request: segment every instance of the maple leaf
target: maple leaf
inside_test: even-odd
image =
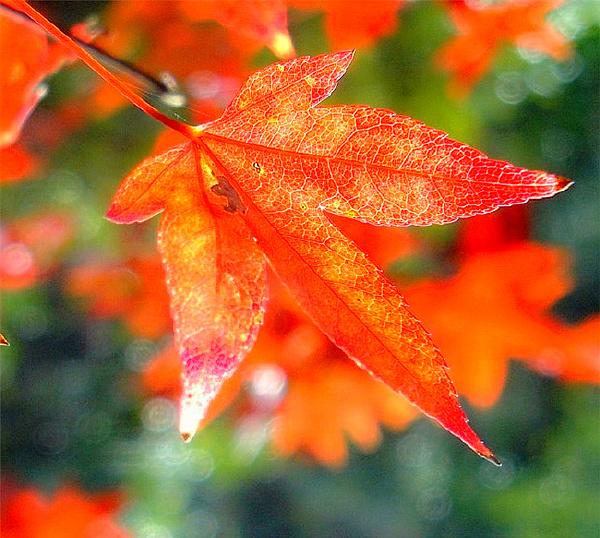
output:
[[[275,451],[286,457],[298,452],[308,454],[321,463],[333,467],[342,467],[348,459],[347,439],[352,441],[362,452],[372,452],[381,442],[380,422],[395,431],[406,427],[416,416],[416,409],[385,386],[366,376],[353,364],[344,358],[327,364],[316,364],[320,369],[319,377],[314,378],[308,374],[303,378],[301,374],[291,378],[288,391],[280,407],[275,413],[273,425],[272,441]]]
[[[251,77],[220,119],[197,131],[193,141],[142,163],[126,178],[116,194],[107,216],[113,221],[129,223],[144,220],[166,208],[165,222],[176,221],[182,224],[161,224],[159,240],[167,272],[171,277],[172,308],[178,337],[185,340],[187,322],[178,304],[190,305],[201,296],[188,282],[176,282],[177,267],[190,267],[192,255],[171,256],[164,247],[173,235],[174,252],[179,253],[203,228],[191,221],[209,207],[212,213],[221,210],[213,225],[235,219],[240,230],[249,228],[276,270],[303,307],[334,342],[368,370],[408,396],[410,400],[484,454],[490,454],[471,431],[458,405],[442,359],[418,321],[409,313],[397,290],[367,258],[330,223],[323,210],[380,224],[395,225],[444,223],[459,217],[492,210],[499,205],[550,195],[566,186],[563,180],[542,172],[532,172],[489,159],[477,151],[448,139],[445,134],[388,111],[358,106],[314,107],[332,91],[351,60],[351,53],[306,57],[270,66]],[[205,261],[213,246],[195,248],[194,255]],[[233,256],[221,237],[222,259],[229,260]],[[190,359],[189,345],[180,343],[184,364]],[[195,318],[201,308],[199,304],[188,310],[196,325],[202,317]],[[209,271],[230,274],[212,261]],[[243,265],[239,264],[231,275],[239,282]],[[227,331],[236,330],[225,318],[219,327]],[[251,259],[249,232],[247,253],[240,258]],[[193,192],[200,180],[204,192]],[[227,200],[224,212],[219,195]]]
[[[5,346],[9,346],[10,344],[9,342],[4,335],[0,333],[0,345]]]
[[[437,60],[440,66],[454,75],[450,88],[453,93],[459,96],[465,95],[489,69],[501,46],[507,42],[523,48],[541,52],[557,60],[564,60],[571,55],[571,49],[566,38],[545,20],[548,13],[562,4],[564,0],[506,0],[498,4],[487,5],[483,3],[459,0],[445,2],[449,15],[456,28],[458,34],[443,46],[437,54]]]
[[[166,270],[177,343],[183,363],[184,385],[179,428],[185,440],[192,436],[208,404],[254,342],[265,302],[264,254],[297,301],[333,342],[365,369],[397,391],[482,456],[496,462],[495,457],[469,426],[441,355],[418,320],[409,311],[399,291],[367,257],[329,221],[327,213],[356,218],[367,223],[392,226],[440,224],[533,199],[550,196],[570,185],[567,180],[545,172],[528,170],[494,160],[432,128],[388,110],[359,106],[317,107],[330,94],[350,64],[352,51],[299,58],[269,66],[252,75],[218,120],[202,126],[189,126],[162,115],[31,7],[19,0],[19,8],[75,51],[89,66],[118,88],[131,102],[164,124],[185,134],[191,141],[139,164],[120,186],[106,216],[118,223],[141,222],[163,211],[158,243]]]
[[[418,413],[404,398],[399,398],[389,387],[366,375],[310,321],[281,285],[273,290],[264,328],[244,367],[245,378],[251,380],[251,400],[256,413],[271,404],[273,417],[272,443],[276,453],[286,456],[299,452],[306,453],[325,465],[340,466],[347,460],[346,439],[352,440],[363,452],[371,451],[380,443],[380,423],[396,431],[405,427]],[[280,402],[273,396],[260,398],[261,379],[278,376],[285,381],[286,390],[280,394]]]

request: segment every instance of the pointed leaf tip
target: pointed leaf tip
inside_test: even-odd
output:
[[[487,460],[491,462],[491,463],[498,467],[502,467],[502,462],[494,455],[490,453],[490,454],[486,456],[482,456]]]
[[[486,445],[478,438],[478,442],[474,445],[462,438],[460,439],[464,441],[480,456],[490,462],[496,466],[501,467],[502,463]]]
[[[561,192],[566,190],[571,187],[575,183],[572,180],[558,176],[557,178],[556,185],[556,192]]]
[[[347,50],[342,50],[336,53],[333,53],[344,66],[344,69],[348,69],[347,68],[353,60],[356,53],[356,49],[345,49]]]
[[[105,214],[105,218],[110,221],[114,223],[119,223],[119,217],[118,219],[119,213],[120,213],[116,204],[111,204]]]
[[[197,405],[191,398],[183,398],[181,402],[179,421],[179,431],[183,442],[188,443],[192,440],[204,415],[205,409],[202,405]]]

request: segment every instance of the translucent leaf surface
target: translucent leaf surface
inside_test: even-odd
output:
[[[195,146],[186,144],[155,158],[145,161],[126,178],[113,202],[107,217],[118,222],[133,222],[146,219],[164,209],[159,230],[158,245],[166,273],[176,340],[183,366],[183,393],[181,402],[180,429],[184,441],[190,439],[222,384],[232,373],[253,344],[262,321],[266,292],[265,261],[240,217],[217,206],[219,195],[211,202],[202,187],[211,187],[198,182],[206,176],[200,170]]]

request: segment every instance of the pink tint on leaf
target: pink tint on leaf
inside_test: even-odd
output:
[[[185,441],[190,440],[224,381],[229,377],[252,346],[261,323],[266,299],[265,257],[257,248],[244,223],[236,213],[223,210],[220,192],[218,180],[203,169],[194,144],[185,144],[158,157],[145,161],[126,178],[117,192],[107,216],[117,222],[132,222],[144,220],[163,210],[158,237],[158,246],[165,269],[175,330],[175,339],[183,366],[183,392],[181,400],[180,431]]]
[[[350,240],[342,236],[323,211],[379,225],[427,225],[492,211],[498,207],[552,195],[568,186],[568,181],[548,173],[527,170],[488,158],[478,151],[448,138],[446,134],[387,110],[350,106],[314,108],[331,93],[348,66],[353,53],[344,52],[314,57],[305,57],[269,66],[251,77],[220,119],[194,130],[195,141],[143,162],[122,184],[107,216],[118,222],[142,221],[167,207],[160,234],[161,250],[169,278],[176,328],[191,319],[203,345],[197,345],[186,328],[177,335],[184,366],[184,379],[194,379],[192,386],[197,387],[199,373],[209,359],[217,377],[227,376],[219,361],[235,366],[246,351],[247,330],[237,331],[244,350],[231,352],[222,340],[241,318],[228,317],[220,334],[216,322],[199,331],[198,319],[208,319],[227,299],[218,295],[191,308],[190,290],[212,285],[202,264],[192,265],[184,244],[205,258],[210,268],[226,233],[218,227],[234,216],[239,225],[244,221],[277,272],[319,327],[342,349],[359,364],[392,387],[483,456],[495,462],[494,456],[470,427],[459,404],[443,358],[396,289]],[[186,407],[186,402],[198,402],[198,394],[185,390],[182,420],[195,423],[203,412]],[[209,398],[215,395],[218,386],[203,369],[204,387],[199,390]],[[186,424],[182,429],[187,438],[194,428]]]
[[[177,267],[179,261],[191,262],[181,247],[186,226],[166,241],[163,256],[175,245],[175,269],[167,268],[186,288],[204,270],[222,270],[210,259],[237,259],[231,252],[220,252],[219,221],[229,215],[248,225],[247,240],[237,243],[239,259],[254,259],[248,255],[254,238],[298,300],[326,334],[351,357],[395,389],[403,392],[414,404],[488,460],[498,462],[468,424],[446,370],[446,365],[420,323],[409,312],[397,289],[329,220],[323,211],[359,218],[368,223],[395,225],[440,223],[551,195],[567,187],[568,181],[543,172],[529,171],[487,157],[433,129],[389,111],[359,107],[312,107],[333,91],[351,56],[348,52],[301,59],[312,68],[308,71],[297,70],[298,61],[279,63],[258,72],[242,90],[249,97],[232,113],[210,124],[193,128],[170,119],[134,94],[101,65],[23,1],[20,8],[46,28],[146,113],[192,139],[190,145],[171,164],[165,158],[154,171],[146,160],[147,176],[134,173],[124,181],[139,181],[143,188],[121,188],[109,213],[118,223],[145,219],[161,209],[146,198],[139,209],[135,199],[119,199],[127,191],[144,197],[147,188],[157,188],[156,199],[163,199],[168,220],[171,207],[181,207],[183,214],[195,207],[200,227],[208,222],[218,240],[202,237],[208,247],[207,261],[194,268]],[[243,307],[243,319],[237,319],[238,308],[226,310],[225,317],[208,317],[209,323],[222,323],[224,334],[228,334],[228,326],[253,328],[251,310]],[[204,307],[218,312],[229,299],[261,296],[260,287],[222,298],[212,285]],[[249,280],[242,279],[241,287],[260,280],[257,268],[248,267]],[[244,348],[249,344],[247,330],[236,335]],[[190,360],[200,349],[196,342],[191,356],[184,346],[180,353]],[[171,167],[174,181],[156,180]],[[179,303],[178,291],[169,284],[174,304]],[[215,348],[207,341],[206,352]],[[214,193],[220,202],[209,201]],[[179,343],[190,335],[180,334]],[[207,211],[215,221],[203,217]]]

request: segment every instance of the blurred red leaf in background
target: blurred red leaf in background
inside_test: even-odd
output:
[[[22,16],[0,8],[0,95],[2,95],[2,106],[0,110],[0,147],[9,146],[17,140],[25,121],[39,101],[46,94],[42,83],[45,78],[59,69],[63,64],[76,58],[74,54],[62,45],[55,42],[48,37],[45,31]],[[4,2],[10,6],[11,2]]]
[[[465,221],[456,246],[458,269],[451,277],[423,279],[403,288],[411,306],[424,322],[447,359],[459,392],[477,406],[488,407],[497,402],[505,383],[509,359],[521,359],[550,375],[580,381],[597,382],[600,371],[600,338],[593,330],[598,327],[598,319],[593,318],[580,325],[570,326],[552,315],[549,309],[572,289],[569,255],[562,249],[528,241],[529,230],[526,207],[515,207]]]
[[[39,158],[29,152],[26,148],[17,142],[0,147],[0,185],[17,181],[30,177],[37,171],[39,163]]]
[[[578,383],[600,383],[600,315],[593,315],[574,325],[568,325],[552,319],[548,319],[549,337],[546,346],[533,356],[523,358],[527,364],[532,368],[545,375],[557,378],[565,382]]]
[[[213,13],[212,3],[194,2],[186,8],[186,2],[160,2],[142,0],[134,2],[114,2],[109,4],[104,15],[103,30],[95,39],[95,44],[110,55],[134,63],[136,67],[159,78],[166,72],[181,85],[181,89],[191,100],[185,110],[196,121],[205,121],[216,116],[235,94],[243,79],[248,73],[248,64],[255,49],[254,45],[248,50],[248,41],[217,25],[198,23],[188,17],[194,10],[201,19],[204,7]],[[112,113],[127,102],[111,85],[100,83],[89,96],[82,97],[80,105],[84,107],[93,115],[103,117]],[[143,83],[132,78],[129,83],[138,86],[138,90],[146,97],[153,95],[156,89],[145,88]],[[236,2],[242,9],[247,3]]]
[[[99,494],[90,494],[81,490],[76,485],[63,485],[50,496],[33,487],[22,488],[3,479],[2,488],[1,525],[3,538],[127,538],[132,535],[114,520],[123,503],[122,494],[114,492]]]
[[[569,42],[546,18],[551,11],[562,5],[563,0],[505,0],[499,3],[459,0],[446,0],[445,5],[451,20],[458,34],[442,46],[437,55],[438,64],[451,75],[450,90],[454,95],[463,96],[485,75],[501,48],[507,43],[519,47],[543,53],[557,60],[566,60],[572,53]]]
[[[298,10],[323,12],[325,17],[324,25],[332,50],[342,50],[352,48],[362,48],[372,46],[378,39],[393,34],[397,28],[398,13],[405,4],[405,0],[378,0],[375,6],[372,2],[357,0],[288,0],[289,6]]]
[[[132,334],[138,337],[154,339],[169,333],[172,329],[164,271],[158,255],[137,255],[118,263],[97,263],[78,266],[71,271],[66,283],[66,291],[74,296],[83,298],[90,315],[99,319],[118,317],[125,323]]]
[[[177,0],[178,7],[190,22],[197,22],[209,20],[217,21],[235,35],[240,35],[254,41],[256,45],[269,47],[277,58],[289,58],[295,55],[294,47],[288,32],[287,17],[287,8],[284,0],[246,0],[242,2],[235,0],[204,0],[200,2],[193,0]]]
[[[18,219],[0,227],[0,289],[11,290],[17,290],[31,286],[48,277],[55,268],[63,251],[73,237],[73,224],[71,219],[68,215],[57,213],[44,213]]]
[[[246,379],[254,379],[250,391],[255,409],[271,407],[275,420],[273,424],[273,448],[281,455],[304,453],[327,465],[340,466],[347,460],[346,439],[351,440],[363,451],[372,451],[380,442],[380,424],[395,430],[401,429],[417,416],[416,409],[381,382],[366,375],[309,320],[285,290],[278,286],[271,303],[262,332],[245,365]],[[279,372],[281,387],[265,386],[264,375]]]

